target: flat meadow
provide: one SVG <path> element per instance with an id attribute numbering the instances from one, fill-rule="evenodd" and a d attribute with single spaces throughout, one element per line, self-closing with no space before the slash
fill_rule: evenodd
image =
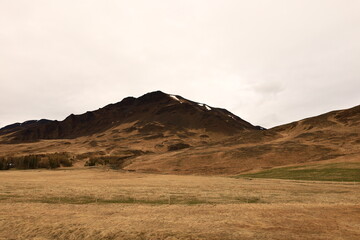
<path id="1" fill-rule="evenodd" d="M 118 171 L 101 168 L 70 168 L 53 170 L 12 170 L 0 172 L 0 239 L 216 239 L 360 239 L 360 182 L 314 181 L 258 178 L 243 177 L 179 175 L 152 174 Z"/>

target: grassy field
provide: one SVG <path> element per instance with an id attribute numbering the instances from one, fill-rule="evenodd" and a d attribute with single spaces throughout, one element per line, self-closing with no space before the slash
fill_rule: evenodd
<path id="1" fill-rule="evenodd" d="M 320 181 L 360 182 L 360 163 L 333 163 L 331 164 L 323 164 L 313 165 L 299 166 L 289 167 L 275 168 L 255 173 L 249 174 L 244 174 L 237 177 L 240 177 L 269 178 L 280 179 L 307 180 Z"/>
<path id="2" fill-rule="evenodd" d="M 43 170 L 0 171 L 0 239 L 182 239 L 354 239 L 360 239 L 360 184 L 348 182 L 315 182 L 273 179 L 260 179 L 199 176 L 184 176 L 131 173 L 94 169 Z"/>

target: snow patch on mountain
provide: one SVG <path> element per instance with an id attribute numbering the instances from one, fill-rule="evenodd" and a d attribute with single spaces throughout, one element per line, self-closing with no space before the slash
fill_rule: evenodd
<path id="1" fill-rule="evenodd" d="M 199 106 L 204 107 L 209 111 L 212 110 L 208 105 L 200 103 L 198 103 Z"/>
<path id="2" fill-rule="evenodd" d="M 169 95 L 171 98 L 181 103 L 182 103 L 182 101 L 174 95 Z"/>

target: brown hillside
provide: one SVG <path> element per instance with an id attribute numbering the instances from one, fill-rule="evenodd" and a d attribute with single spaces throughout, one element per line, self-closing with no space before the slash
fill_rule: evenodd
<path id="1" fill-rule="evenodd" d="M 75 166 L 82 166 L 91 159 L 101 159 L 98 164 L 108 158 L 119 161 L 118 167 L 131 171 L 190 174 L 235 174 L 280 166 L 313 162 L 346 161 L 357 161 L 360 157 L 360 106 L 345 110 L 332 112 L 266 130 L 254 126 L 225 110 L 190 101 L 184 98 L 159 92 L 153 92 L 138 98 L 126 98 L 118 103 L 109 105 L 101 109 L 80 115 L 71 115 L 62 122 L 51 121 L 31 122 L 24 125 L 13 125 L 0 130 L 0 156 L 11 156 L 68 152 L 76 162 Z"/>
<path id="2" fill-rule="evenodd" d="M 255 171 L 279 166 L 295 164 L 302 164 L 312 162 L 325 163 L 331 161 L 359 161 L 360 157 L 360 105 L 350 109 L 332 112 L 315 117 L 302 120 L 263 131 L 254 131 L 225 139 L 208 145 L 195 147 L 191 149 L 187 149 L 173 153 L 165 153 L 150 157 L 141 156 L 125 168 L 129 169 L 149 171 L 216 174 L 236 174 L 242 172 Z"/>

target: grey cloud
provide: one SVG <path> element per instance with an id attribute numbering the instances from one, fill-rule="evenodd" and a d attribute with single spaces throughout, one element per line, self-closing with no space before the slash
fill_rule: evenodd
<path id="1" fill-rule="evenodd" d="M 129 95 L 136 96 L 158 89 L 212 105 L 226 108 L 252 123 L 269 127 L 328 111 L 360 104 L 359 86 L 360 70 L 360 1 L 321 0 L 317 1 L 303 0 L 245 1 L 231 0 L 217 1 L 213 0 L 181 1 L 156 0 L 152 1 L 138 0 L 131 1 L 67 0 L 58 1 L 38 0 L 0 1 L 0 126 L 17 121 L 42 118 L 62 119 L 71 113 L 80 113 L 101 107 L 111 102 L 116 102 Z"/>

